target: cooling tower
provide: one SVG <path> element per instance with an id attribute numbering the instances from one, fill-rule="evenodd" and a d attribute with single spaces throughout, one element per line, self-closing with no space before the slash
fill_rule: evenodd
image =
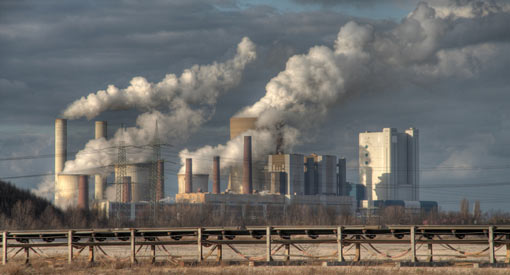
<path id="1" fill-rule="evenodd" d="M 79 201 L 88 203 L 88 184 L 84 184 L 89 180 L 83 181 L 85 177 L 89 177 L 87 175 L 58 174 L 55 189 L 55 205 L 62 209 L 79 206 Z M 80 178 L 82 179 L 81 184 L 80 183 Z M 87 190 L 85 193 L 85 187 Z M 80 187 L 81 189 L 82 192 L 80 192 Z"/>
<path id="2" fill-rule="evenodd" d="M 230 120 L 230 138 L 233 139 L 247 131 L 256 128 L 257 117 L 232 117 Z M 229 176 L 228 189 L 235 193 L 242 193 L 242 189 L 243 167 L 241 163 L 242 156 L 239 156 L 239 164 L 235 165 L 230 168 Z M 258 174 L 258 170 L 263 170 L 263 168 L 261 169 L 257 166 L 257 171 L 254 173 L 255 183 L 258 189 L 259 181 L 263 181 L 265 180 L 263 172 Z"/>
<path id="3" fill-rule="evenodd" d="M 208 192 L 208 179 L 209 175 L 207 174 L 193 174 L 192 177 L 192 188 L 191 192 L 194 193 L 201 191 L 199 192 Z M 178 174 L 178 193 L 186 193 L 185 190 L 185 174 Z"/>
<path id="4" fill-rule="evenodd" d="M 89 206 L 88 204 L 89 202 L 89 186 L 88 179 L 89 179 L 88 175 L 81 175 L 79 176 L 78 177 L 78 193 L 77 208 L 85 210 L 88 210 Z"/>
<path id="5" fill-rule="evenodd" d="M 251 129 L 255 129 L 256 128 L 256 124 L 257 118 L 255 117 L 232 117 L 230 120 L 230 138 L 233 139 L 238 136 L 242 134 L 244 132 Z"/>
<path id="6" fill-rule="evenodd" d="M 152 163 L 139 163 L 137 164 L 130 164 L 126 165 L 126 173 L 122 176 L 127 176 L 131 177 L 131 202 L 147 201 L 151 201 L 150 194 L 150 185 L 151 179 Z M 118 166 L 116 166 L 115 169 L 116 179 L 119 172 Z"/>
<path id="7" fill-rule="evenodd" d="M 106 180 L 107 180 L 106 176 L 99 175 L 95 175 L 95 198 L 96 200 L 100 200 L 105 199 L 104 193 L 106 188 Z M 95 124 L 95 139 L 105 138 L 106 140 L 107 136 L 107 122 L 105 121 L 96 121 Z"/>

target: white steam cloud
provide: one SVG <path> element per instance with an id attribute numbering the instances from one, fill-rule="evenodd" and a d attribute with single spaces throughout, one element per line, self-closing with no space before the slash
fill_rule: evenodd
<path id="1" fill-rule="evenodd" d="M 67 161 L 63 172 L 70 173 L 99 173 L 102 167 L 108 167 L 116 161 L 116 152 L 114 147 L 123 139 L 125 145 L 141 145 L 148 144 L 154 137 L 156 122 L 158 126 L 159 137 L 165 140 L 182 140 L 188 137 L 213 115 L 218 97 L 239 84 L 245 66 L 256 58 L 255 45 L 246 37 L 237 45 L 237 53 L 233 58 L 221 63 L 214 63 L 210 65 L 195 65 L 178 76 L 174 74 L 167 74 L 161 82 L 151 83 L 142 77 L 134 77 L 127 88 L 120 89 L 110 84 L 107 89 L 93 93 L 74 102 L 62 113 L 65 118 L 74 119 L 82 117 L 93 118 L 105 111 L 135 108 L 145 112 L 139 115 L 136 121 L 136 127 L 131 127 L 123 131 L 118 131 L 109 141 L 103 138 L 96 140 L 90 140 L 82 151 L 78 152 L 75 160 Z M 147 160 L 150 156 L 150 150 L 139 149 L 128 156 L 128 162 L 139 162 Z M 112 169 L 104 168 L 102 172 L 106 173 Z"/>
<path id="2" fill-rule="evenodd" d="M 508 37 L 508 29 L 503 28 L 495 29 L 491 27 L 503 20 L 510 24 L 508 9 L 495 9 L 493 1 L 489 7 L 472 4 L 477 1 L 451 1 L 446 5 L 441 5 L 441 13 L 437 14 L 434 8 L 423 2 L 419 3 L 414 11 L 389 30 L 379 31 L 373 26 L 350 22 L 341 27 L 333 47 L 319 46 L 312 47 L 307 53 L 293 56 L 289 59 L 284 70 L 270 80 L 266 87 L 266 94 L 254 104 L 241 110 L 237 115 L 241 117 L 258 117 L 257 129 L 248 132 L 224 145 L 206 146 L 193 152 L 186 149 L 180 152 L 181 164 L 185 163 L 184 159 L 190 157 L 194 159 L 193 173 L 210 173 L 212 156 L 217 155 L 222 156 L 222 168 L 228 168 L 241 162 L 242 156 L 242 136 L 247 134 L 253 136 L 253 151 L 254 159 L 259 159 L 274 151 L 277 137 L 283 140 L 284 148 L 288 152 L 304 138 L 327 117 L 328 110 L 347 94 L 381 90 L 386 91 L 397 88 L 401 83 L 424 83 L 445 77 L 469 77 L 476 74 L 483 66 L 498 56 L 493 45 L 503 37 Z M 472 26 L 477 26 L 477 33 L 472 33 Z M 496 13 L 500 16 L 487 16 Z"/>

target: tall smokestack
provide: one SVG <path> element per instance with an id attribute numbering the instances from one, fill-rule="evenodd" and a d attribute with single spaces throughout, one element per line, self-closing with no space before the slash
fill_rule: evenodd
<path id="1" fill-rule="evenodd" d="M 213 188 L 212 193 L 215 194 L 219 194 L 220 192 L 220 157 L 218 156 L 214 156 L 213 161 Z"/>
<path id="2" fill-rule="evenodd" d="M 60 192 L 61 188 L 59 188 L 58 179 L 58 174 L 63 171 L 67 156 L 67 119 L 56 119 L 55 122 L 55 204 L 59 203 L 60 196 L 61 196 Z"/>
<path id="3" fill-rule="evenodd" d="M 242 193 L 245 194 L 251 194 L 252 192 L 252 150 L 251 136 L 244 136 L 244 148 L 243 169 L 243 174 Z"/>
<path id="4" fill-rule="evenodd" d="M 131 177 L 129 176 L 124 176 L 122 179 L 122 201 L 123 203 L 127 203 L 131 202 Z"/>
<path id="5" fill-rule="evenodd" d="M 162 160 L 158 160 L 157 167 L 157 177 L 156 196 L 156 200 L 158 201 L 164 198 L 164 161 Z"/>
<path id="6" fill-rule="evenodd" d="M 192 193 L 192 160 L 191 158 L 187 158 L 186 160 L 185 175 L 185 193 Z"/>
<path id="7" fill-rule="evenodd" d="M 94 195 L 96 200 L 100 200 L 105 199 L 104 193 L 106 188 L 106 176 L 99 175 L 95 175 L 95 191 Z M 105 121 L 96 121 L 95 124 L 95 139 L 105 138 L 106 140 L 107 136 L 107 122 Z"/>
<path id="8" fill-rule="evenodd" d="M 59 173 L 63 171 L 64 167 L 67 157 L 67 119 L 56 119 L 55 122 L 55 181 Z"/>
<path id="9" fill-rule="evenodd" d="M 88 175 L 81 175 L 79 176 L 78 189 L 78 200 L 77 205 L 78 209 L 87 210 L 88 210 L 89 206 L 88 205 L 89 200 L 88 197 Z"/>

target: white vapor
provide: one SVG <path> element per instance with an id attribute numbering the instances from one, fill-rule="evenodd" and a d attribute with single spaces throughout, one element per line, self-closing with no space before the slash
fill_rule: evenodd
<path id="1" fill-rule="evenodd" d="M 49 176 L 45 176 L 36 188 L 37 189 L 32 189 L 31 192 L 37 196 L 44 198 L 51 201 L 54 199 L 55 180 L 53 175 L 47 175 Z"/>
<path id="2" fill-rule="evenodd" d="M 156 121 L 160 139 L 167 140 L 183 140 L 196 130 L 215 113 L 216 99 L 240 83 L 245 66 L 256 58 L 255 46 L 248 37 L 244 37 L 237 47 L 237 53 L 233 58 L 221 63 L 214 63 L 210 65 L 195 65 L 183 71 L 182 75 L 167 74 L 161 82 L 151 83 L 142 77 L 134 77 L 127 88 L 120 89 L 110 84 L 107 89 L 93 93 L 74 102 L 62 113 L 65 118 L 74 119 L 82 117 L 92 118 L 107 110 L 114 110 L 135 108 L 145 112 L 139 115 L 136 121 L 136 127 L 131 127 L 123 131 L 119 131 L 109 140 L 104 139 L 90 140 L 86 145 L 84 149 L 77 153 L 75 160 L 66 161 L 64 173 L 97 173 L 101 170 L 106 173 L 112 169 L 104 168 L 114 163 L 116 159 L 116 152 L 114 148 L 122 139 L 126 145 L 142 145 L 147 144 L 154 138 Z M 144 161 L 149 158 L 150 150 L 134 149 L 135 151 L 128 155 L 128 162 L 137 162 Z"/>
<path id="3" fill-rule="evenodd" d="M 491 28 L 503 19 L 507 26 L 510 21 L 508 10 L 496 10 L 488 7 L 481 12 L 473 11 L 475 1 L 450 1 L 448 5 L 441 6 L 441 14 L 437 14 L 435 9 L 424 2 L 420 2 L 415 10 L 390 30 L 378 31 L 375 26 L 361 24 L 351 21 L 341 27 L 333 47 L 317 46 L 310 48 L 307 54 L 293 55 L 287 62 L 285 69 L 266 84 L 266 94 L 255 103 L 242 109 L 237 115 L 241 117 L 258 117 L 257 129 L 241 135 L 252 135 L 255 141 L 253 146 L 254 156 L 264 157 L 266 154 L 274 152 L 277 137 L 283 137 L 285 152 L 291 152 L 294 146 L 305 141 L 321 122 L 327 118 L 328 110 L 349 93 L 361 93 L 371 91 L 387 91 L 398 88 L 403 83 L 426 83 L 446 77 L 466 78 L 472 76 L 497 57 L 497 49 L 494 45 L 509 32 L 507 28 Z M 193 152 L 186 150 L 181 151 L 181 164 L 187 156 L 193 158 L 193 173 L 210 173 L 212 156 L 219 155 L 225 160 L 222 164 L 223 169 L 240 164 L 242 157 L 242 140 L 240 138 L 215 147 L 206 146 Z M 472 10 L 469 16 L 448 16 L 449 9 L 452 15 L 456 9 Z M 470 26 L 479 26 L 478 33 L 471 33 Z M 489 14 L 499 13 L 498 16 L 486 16 Z"/>

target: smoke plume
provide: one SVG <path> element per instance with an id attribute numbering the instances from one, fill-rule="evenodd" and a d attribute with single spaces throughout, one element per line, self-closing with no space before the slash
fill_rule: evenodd
<path id="1" fill-rule="evenodd" d="M 135 127 L 119 130 L 109 141 L 103 138 L 89 141 L 83 150 L 77 153 L 75 160 L 67 161 L 64 172 L 69 173 L 98 173 L 103 166 L 103 173 L 112 170 L 107 167 L 116 161 L 116 151 L 115 146 L 122 140 L 126 146 L 147 144 L 153 139 L 157 121 L 159 137 L 165 140 L 183 140 L 196 130 L 214 114 L 217 99 L 240 82 L 245 66 L 256 58 L 255 46 L 246 36 L 237 46 L 237 53 L 233 58 L 221 63 L 214 63 L 210 65 L 195 65 L 185 71 L 179 76 L 168 74 L 159 83 L 151 83 L 142 77 L 134 77 L 127 88 L 120 89 L 110 84 L 107 89 L 92 93 L 74 102 L 62 113 L 65 118 L 74 119 L 85 117 L 91 119 L 103 112 L 109 110 L 131 109 L 135 108 L 144 112 L 138 116 Z M 132 147 L 128 155 L 128 162 L 141 162 L 149 159 L 151 153 L 148 149 Z"/>
<path id="2" fill-rule="evenodd" d="M 290 152 L 294 146 L 309 138 L 311 132 L 327 118 L 328 110 L 339 103 L 347 94 L 371 92 L 385 92 L 398 88 L 403 84 L 415 84 L 426 83 L 444 78 L 462 78 L 472 76 L 497 57 L 498 41 L 509 37 L 510 29 L 503 27 L 510 23 L 508 8 L 496 8 L 499 4 L 493 1 L 488 4 L 478 5 L 476 1 L 451 1 L 440 6 L 440 13 L 426 3 L 420 2 L 414 11 L 390 29 L 380 31 L 374 26 L 351 21 L 341 27 L 332 48 L 325 46 L 317 46 L 310 48 L 306 54 L 293 55 L 287 62 L 285 69 L 267 83 L 265 95 L 252 105 L 242 109 L 237 115 L 241 117 L 258 117 L 257 129 L 243 134 L 238 138 L 216 147 L 206 146 L 193 152 L 186 150 L 181 151 L 181 163 L 184 164 L 184 158 L 190 157 L 194 158 L 193 169 L 195 173 L 210 173 L 212 156 L 218 155 L 222 156 L 222 168 L 240 164 L 242 157 L 242 135 L 252 135 L 254 139 L 254 159 L 262 158 L 267 154 L 273 152 L 275 143 L 276 137 L 282 137 L 285 151 Z"/>

